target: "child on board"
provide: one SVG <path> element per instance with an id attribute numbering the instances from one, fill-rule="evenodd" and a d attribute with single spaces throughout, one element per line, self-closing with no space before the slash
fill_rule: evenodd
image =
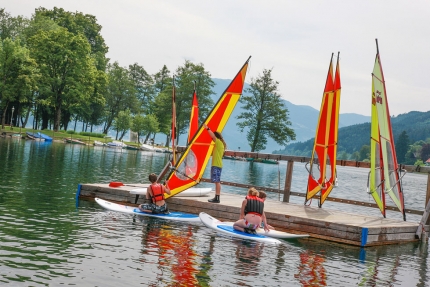
<path id="1" fill-rule="evenodd" d="M 267 233 L 269 230 L 264 211 L 264 200 L 258 197 L 259 193 L 256 189 L 252 187 L 248 190 L 248 194 L 242 203 L 240 215 L 240 219 L 234 223 L 233 228 L 239 231 L 254 234 L 256 234 L 256 229 L 260 227 L 262 222 L 264 223 L 264 229 Z"/>
<path id="2" fill-rule="evenodd" d="M 222 160 L 224 153 L 227 147 L 225 142 L 220 132 L 212 132 L 210 128 L 205 124 L 203 124 L 205 129 L 207 130 L 212 139 L 215 144 L 212 154 L 211 171 L 211 182 L 215 183 L 215 196 L 213 199 L 209 199 L 208 202 L 215 203 L 220 203 L 220 199 L 221 185 L 220 181 L 223 163 Z"/>
<path id="3" fill-rule="evenodd" d="M 170 190 L 167 184 L 163 185 L 157 182 L 157 176 L 154 172 L 149 175 L 150 186 L 147 188 L 146 197 L 146 201 L 151 203 L 145 203 L 138 206 L 139 210 L 143 212 L 151 212 L 155 214 L 163 213 L 168 214 L 169 212 L 164 197 L 164 193 L 170 194 Z"/>

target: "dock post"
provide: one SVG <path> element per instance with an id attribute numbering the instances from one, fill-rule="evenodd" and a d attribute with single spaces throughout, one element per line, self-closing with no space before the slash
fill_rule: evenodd
<path id="1" fill-rule="evenodd" d="M 286 177 L 284 189 L 283 202 L 289 202 L 291 190 L 292 177 L 294 161 L 290 160 L 289 160 L 287 164 L 286 175 Z"/>
<path id="2" fill-rule="evenodd" d="M 430 199 L 430 171 L 428 174 L 427 188 L 426 195 L 425 205 L 426 207 L 429 203 Z M 426 222 L 425 224 L 428 225 L 430 225 L 430 217 L 429 217 Z"/>

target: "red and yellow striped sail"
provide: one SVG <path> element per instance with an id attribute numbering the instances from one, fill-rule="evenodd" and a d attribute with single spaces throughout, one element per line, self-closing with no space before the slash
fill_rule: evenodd
<path id="1" fill-rule="evenodd" d="M 335 75 L 333 80 L 333 68 L 332 64 L 333 54 L 332 55 L 321 105 L 314 143 L 314 147 L 310 164 L 306 197 L 306 202 L 320 191 L 320 196 L 319 207 L 323 204 L 335 185 L 336 177 L 336 161 L 338 134 L 339 108 L 340 104 L 341 87 L 339 61 L 339 53 L 338 56 Z"/>
<path id="2" fill-rule="evenodd" d="M 377 53 L 372 74 L 372 86 L 371 141 L 370 145 L 371 153 L 371 166 L 370 170 L 368 191 L 372 196 L 380 209 L 383 216 L 386 217 L 385 202 L 385 194 L 388 194 L 398 208 L 403 214 L 404 220 L 406 220 L 404 205 L 403 193 L 400 178 L 398 165 L 395 150 L 391 124 L 391 120 L 388 106 L 385 82 L 381 65 L 378 44 L 376 40 L 377 48 Z"/>
<path id="3" fill-rule="evenodd" d="M 190 118 L 190 126 L 189 130 L 188 139 L 187 143 L 189 144 L 196 133 L 198 129 L 198 116 L 199 110 L 197 98 L 196 90 L 194 89 L 192 105 L 191 113 Z"/>
<path id="4" fill-rule="evenodd" d="M 214 145 L 208 132 L 205 130 L 202 124 L 185 150 L 170 173 L 167 179 L 168 185 L 171 191 L 170 195 L 165 194 L 165 198 L 173 196 L 197 184 L 202 177 L 209 160 L 211 156 Z M 222 95 L 212 110 L 207 117 L 204 122 L 212 131 L 222 132 L 227 122 L 242 93 L 250 56 L 243 66 Z"/>

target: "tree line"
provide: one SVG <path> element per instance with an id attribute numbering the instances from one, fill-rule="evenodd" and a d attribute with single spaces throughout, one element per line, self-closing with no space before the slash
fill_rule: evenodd
<path id="1" fill-rule="evenodd" d="M 170 142 L 173 78 L 176 92 L 177 131 L 178 135 L 187 133 L 193 91 L 195 87 L 198 96 L 199 108 L 199 123 L 203 120 L 214 104 L 211 97 L 214 84 L 209 73 L 201 63 L 197 64 L 187 60 L 172 73 L 164 64 L 156 74 L 149 74 L 138 62 L 123 68 L 118 62 L 111 62 L 106 56 L 108 49 L 95 16 L 76 12 L 71 12 L 55 7 L 51 10 L 39 7 L 30 19 L 21 16 L 13 17 L 3 9 L 0 9 L 0 111 L 2 129 L 8 122 L 17 126 L 26 127 L 30 114 L 34 117 L 33 129 L 67 130 L 74 122 L 74 130 L 78 121 L 84 124 L 83 130 L 92 132 L 93 127 L 102 125 L 105 135 L 110 130 L 116 131 L 116 139 L 121 140 L 128 130 L 134 131 L 145 141 L 159 133 L 166 134 L 166 145 Z M 280 96 L 277 92 L 278 82 L 271 79 L 271 70 L 264 70 L 262 75 L 253 80 L 248 91 L 250 95 L 240 100 L 247 106 L 247 111 L 238 117 L 244 121 L 238 123 L 240 130 L 246 129 L 248 141 L 253 151 L 264 149 L 268 137 L 274 138 L 277 142 L 283 145 L 295 137 L 294 131 L 289 128 L 288 111 L 286 107 L 279 104 Z"/>

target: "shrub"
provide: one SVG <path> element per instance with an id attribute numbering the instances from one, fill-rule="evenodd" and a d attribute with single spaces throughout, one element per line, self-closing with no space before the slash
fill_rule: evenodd
<path id="1" fill-rule="evenodd" d="M 81 132 L 78 134 L 85 136 L 95 137 L 99 138 L 103 138 L 107 135 L 102 133 L 86 132 Z"/>

